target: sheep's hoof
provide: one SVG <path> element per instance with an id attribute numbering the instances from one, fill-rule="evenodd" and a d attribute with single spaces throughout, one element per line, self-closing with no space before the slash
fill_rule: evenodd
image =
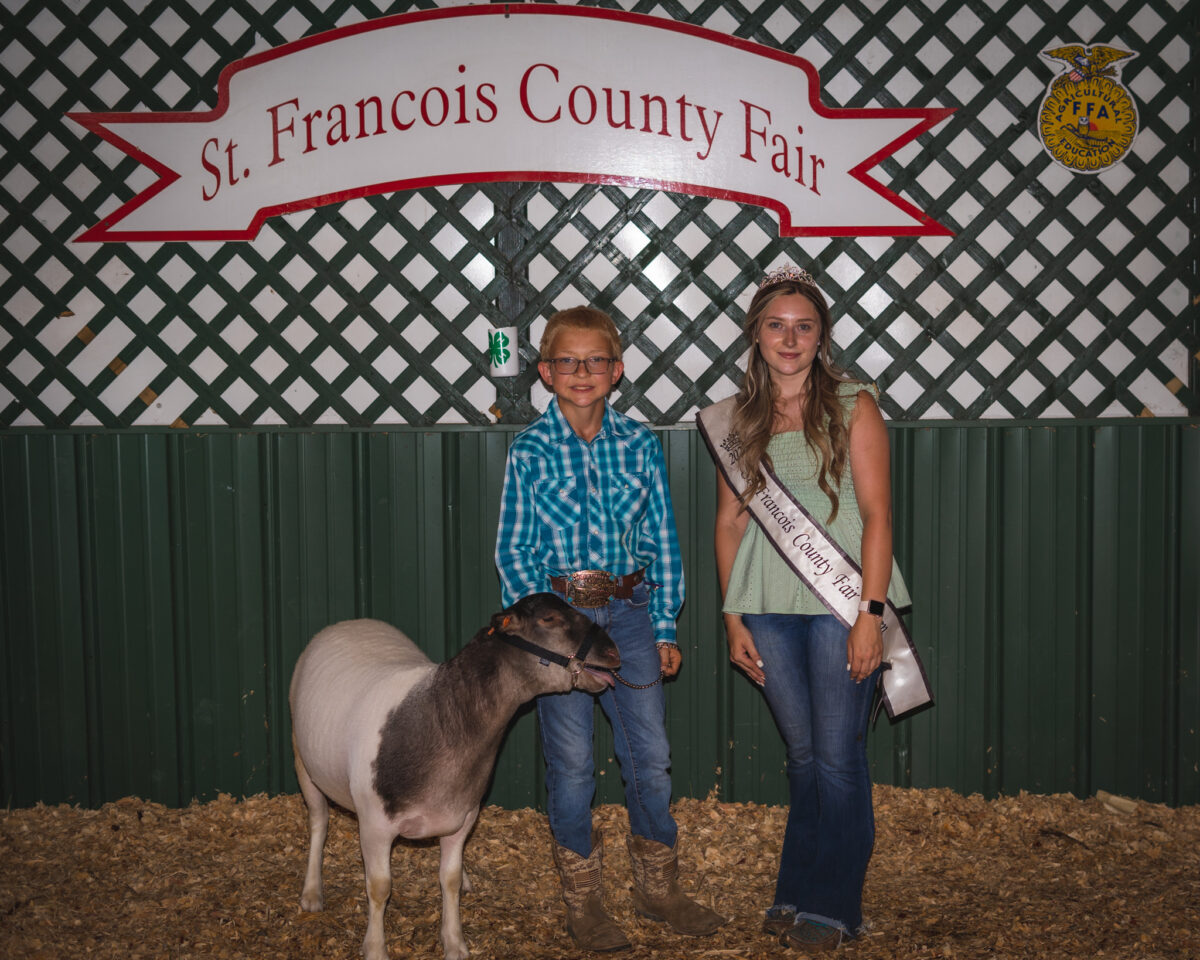
<path id="1" fill-rule="evenodd" d="M 365 960 L 388 960 L 388 954 L 386 944 L 382 942 L 370 941 L 364 940 L 362 952 Z"/>
<path id="2" fill-rule="evenodd" d="M 300 899 L 300 905 L 303 911 L 308 912 L 319 912 L 323 910 L 324 906 L 323 894 L 320 892 L 313 893 L 305 890 Z"/>

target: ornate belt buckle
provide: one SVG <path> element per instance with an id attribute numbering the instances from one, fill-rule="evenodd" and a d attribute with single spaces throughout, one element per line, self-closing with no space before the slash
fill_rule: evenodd
<path id="1" fill-rule="evenodd" d="M 606 605 L 613 594 L 615 586 L 615 577 L 607 571 L 599 570 L 578 571 L 568 576 L 566 594 L 568 601 L 581 608 L 594 608 Z"/>

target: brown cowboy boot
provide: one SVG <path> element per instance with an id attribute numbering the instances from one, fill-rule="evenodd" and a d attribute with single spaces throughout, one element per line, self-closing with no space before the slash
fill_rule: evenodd
<path id="1" fill-rule="evenodd" d="M 667 922 L 676 932 L 689 936 L 705 936 L 714 933 L 727 919 L 683 894 L 677 882 L 678 861 L 676 851 L 678 844 L 673 848 L 640 836 L 627 836 L 627 845 L 634 875 L 633 904 L 638 914 L 653 920 Z"/>
<path id="2" fill-rule="evenodd" d="M 599 830 L 592 830 L 592 851 L 586 860 L 570 849 L 554 844 L 553 849 L 554 860 L 559 872 L 562 888 L 562 895 L 567 911 L 567 930 L 580 947 L 586 950 L 605 952 L 621 950 L 630 947 L 629 940 L 605 910 L 602 901 L 602 876 L 603 840 Z"/>

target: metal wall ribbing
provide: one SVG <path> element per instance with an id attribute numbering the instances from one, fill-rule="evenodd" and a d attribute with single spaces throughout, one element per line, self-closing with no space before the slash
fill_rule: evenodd
<path id="1" fill-rule="evenodd" d="M 499 605 L 492 551 L 509 430 L 468 428 L 389 430 L 0 434 L 0 803 L 65 802 L 93 805 L 130 794 L 174 805 L 219 793 L 293 792 L 286 689 L 291 667 L 307 637 L 329 621 L 371 615 L 398 624 L 436 660 L 452 656 Z M 1174 804 L 1200 802 L 1200 544 L 1200 426 L 1185 421 L 892 426 L 896 551 L 916 602 L 911 625 L 935 688 L 937 707 L 893 725 L 883 716 L 872 731 L 870 749 L 878 781 L 985 793 L 1111 791 Z M 686 666 L 668 693 L 676 795 L 782 802 L 782 748 L 759 694 L 726 662 L 711 547 L 715 471 L 693 428 L 661 429 L 690 588 L 679 632 Z M 508 806 L 537 805 L 542 793 L 533 711 L 520 713 L 503 749 L 489 801 Z M 621 786 L 606 734 L 597 747 L 601 801 L 618 800 Z"/>

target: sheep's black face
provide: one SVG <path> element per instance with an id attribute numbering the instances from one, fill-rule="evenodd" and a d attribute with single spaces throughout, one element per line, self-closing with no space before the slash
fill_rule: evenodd
<path id="1" fill-rule="evenodd" d="M 553 593 L 541 593 L 527 596 L 493 618 L 493 628 L 519 637 L 565 657 L 579 657 L 582 663 L 572 663 L 568 669 L 572 686 L 597 694 L 615 683 L 611 671 L 620 668 L 620 656 L 607 632 Z M 590 641 L 584 653 L 579 654 L 585 639 Z"/>

